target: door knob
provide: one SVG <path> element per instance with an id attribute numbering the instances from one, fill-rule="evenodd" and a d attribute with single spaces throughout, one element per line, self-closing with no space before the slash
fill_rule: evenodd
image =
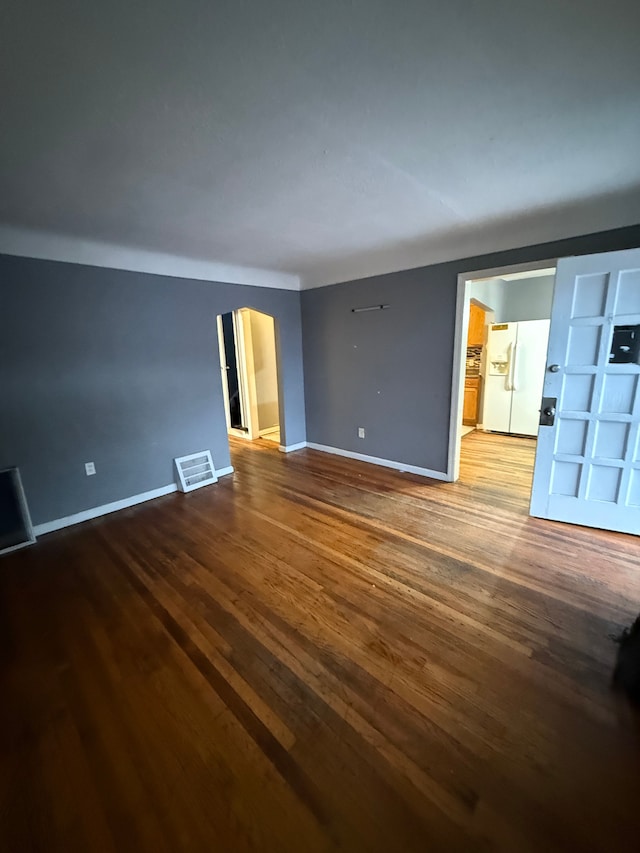
<path id="1" fill-rule="evenodd" d="M 550 418 L 554 417 L 556 412 L 555 408 L 551 406 L 546 406 L 543 410 L 544 415 Z"/>
<path id="2" fill-rule="evenodd" d="M 561 367 L 557 364 L 551 364 L 548 369 L 550 373 L 555 373 L 559 372 L 560 368 Z"/>

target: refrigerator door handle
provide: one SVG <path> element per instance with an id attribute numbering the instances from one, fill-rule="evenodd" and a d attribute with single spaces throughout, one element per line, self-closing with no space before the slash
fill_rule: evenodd
<path id="1" fill-rule="evenodd" d="M 510 390 L 514 391 L 518 391 L 517 382 L 518 379 L 517 374 L 517 368 L 518 345 L 517 341 L 512 344 L 511 363 Z"/>

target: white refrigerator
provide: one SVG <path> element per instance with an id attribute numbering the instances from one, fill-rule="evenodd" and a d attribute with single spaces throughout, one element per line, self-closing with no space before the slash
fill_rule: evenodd
<path id="1" fill-rule="evenodd" d="M 544 380 L 550 321 L 545 319 L 492 325 L 489 330 L 485 363 L 484 401 L 483 408 L 483 427 L 488 430 L 534 436 L 538 434 L 539 414 Z"/>

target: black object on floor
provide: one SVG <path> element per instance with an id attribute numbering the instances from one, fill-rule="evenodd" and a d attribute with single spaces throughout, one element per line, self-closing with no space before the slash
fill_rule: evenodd
<path id="1" fill-rule="evenodd" d="M 630 628 L 626 628 L 616 640 L 620 647 L 613 677 L 614 686 L 624 691 L 633 702 L 640 706 L 640 615 Z"/>

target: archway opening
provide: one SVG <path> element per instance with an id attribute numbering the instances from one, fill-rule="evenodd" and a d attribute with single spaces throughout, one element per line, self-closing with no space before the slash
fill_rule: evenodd
<path id="1" fill-rule="evenodd" d="M 252 441 L 260 439 L 280 445 L 282 415 L 276 325 L 274 316 L 247 307 L 232 311 L 217 317 L 220 362 L 227 431 L 230 436 Z"/>

